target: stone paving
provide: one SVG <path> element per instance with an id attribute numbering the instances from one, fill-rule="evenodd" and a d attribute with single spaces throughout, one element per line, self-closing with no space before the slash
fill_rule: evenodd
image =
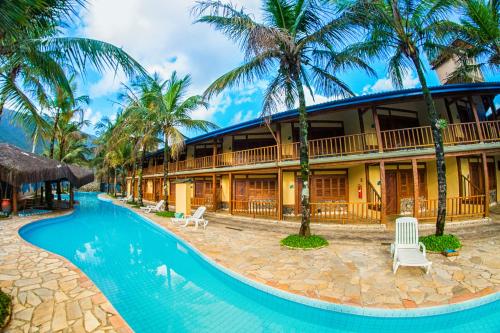
<path id="1" fill-rule="evenodd" d="M 9 219 L 0 219 L 0 288 L 6 293 L 11 295 L 13 300 L 13 312 L 10 322 L 5 331 L 12 332 L 130 332 L 129 327 L 105 297 L 98 289 L 80 270 L 63 258 L 33 246 L 22 240 L 18 233 L 20 227 L 38 218 L 30 217 L 23 218 L 17 217 Z M 43 218 L 59 215 L 59 214 L 44 214 Z"/>
<path id="2" fill-rule="evenodd" d="M 434 265 L 428 276 L 419 268 L 400 268 L 396 276 L 392 274 L 389 247 L 393 231 L 381 228 L 370 230 L 313 226 L 313 230 L 329 239 L 330 246 L 317 250 L 304 251 L 284 248 L 279 245 L 279 240 L 298 229 L 296 224 L 274 224 L 241 218 L 210 216 L 207 230 L 172 226 L 168 219 L 146 214 L 152 220 L 180 236 L 220 264 L 242 275 L 270 286 L 294 293 L 331 302 L 367 307 L 400 308 L 425 307 L 460 302 L 500 291 L 500 258 L 497 254 L 500 248 L 500 214 L 492 213 L 494 222 L 451 229 L 462 239 L 464 245 L 459 257 L 446 258 L 438 254 L 428 254 Z M 0 220 L 0 288 L 13 296 L 13 315 L 6 332 L 129 332 L 130 329 L 101 292 L 80 270 L 63 258 L 33 246 L 23 241 L 18 234 L 18 228 L 36 219 L 36 217 Z"/>
<path id="3" fill-rule="evenodd" d="M 220 264 L 242 275 L 270 286 L 294 293 L 331 302 L 367 307 L 398 308 L 428 307 L 460 302 L 500 291 L 500 258 L 497 254 L 500 250 L 500 223 L 496 222 L 471 225 L 461 227 L 451 226 L 448 231 L 458 234 L 464 244 L 459 257 L 446 258 L 440 254 L 429 253 L 428 257 L 433 263 L 433 268 L 427 276 L 421 268 L 402 267 L 393 275 L 390 247 L 394 231 L 379 229 L 368 230 L 312 226 L 313 230 L 329 239 L 330 246 L 317 250 L 295 250 L 281 247 L 278 242 L 288 234 L 297 232 L 299 226 L 292 224 L 273 224 L 235 217 L 207 216 L 210 222 L 206 230 L 172 225 L 167 218 L 162 218 L 152 214 L 142 214 L 183 238 Z M 431 228 L 422 234 L 434 232 Z M 495 214 L 494 220 L 500 220 Z"/>

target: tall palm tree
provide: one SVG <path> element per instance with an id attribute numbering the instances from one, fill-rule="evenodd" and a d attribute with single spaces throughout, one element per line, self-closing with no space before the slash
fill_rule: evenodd
<path id="1" fill-rule="evenodd" d="M 354 92 L 336 75 L 344 69 L 360 68 L 372 74 L 371 68 L 359 58 L 349 53 L 338 50 L 339 45 L 353 37 L 353 32 L 350 25 L 349 14 L 340 13 L 331 5 L 319 0 L 264 0 L 262 4 L 263 22 L 257 22 L 242 9 L 216 1 L 200 1 L 194 8 L 195 14 L 199 16 L 197 22 L 207 23 L 240 45 L 245 56 L 243 64 L 223 75 L 208 87 L 205 94 L 209 97 L 225 89 L 242 83 L 249 84 L 262 79 L 271 80 L 264 94 L 263 115 L 268 116 L 279 110 L 283 105 L 290 109 L 298 103 L 300 134 L 300 166 L 302 187 L 301 198 L 302 217 L 299 235 L 310 236 L 310 194 L 308 181 L 309 173 L 308 140 L 308 128 L 305 93 L 306 88 L 312 96 L 316 93 L 328 96 L 352 96 Z"/>
<path id="2" fill-rule="evenodd" d="M 138 159 L 137 163 L 138 167 L 138 194 L 137 203 L 142 206 L 143 204 L 143 168 L 145 161 L 146 153 L 151 150 L 156 148 L 159 142 L 154 110 L 155 104 L 151 102 L 151 96 L 153 92 L 148 80 L 141 80 L 134 83 L 132 87 L 125 86 L 125 92 L 120 96 L 125 102 L 126 107 L 123 114 L 123 120 L 119 126 L 117 126 L 113 133 L 114 137 L 121 138 L 121 140 L 129 140 L 129 137 L 123 133 L 131 135 L 137 138 L 135 148 L 138 152 Z"/>
<path id="3" fill-rule="evenodd" d="M 387 62 L 388 72 L 395 86 L 403 87 L 403 76 L 413 69 L 417 72 L 418 77 L 423 93 L 434 141 L 438 183 L 438 210 L 436 222 L 436 235 L 441 236 L 444 232 L 446 212 L 446 169 L 444 155 L 442 130 L 446 125 L 445 120 L 441 119 L 437 111 L 428 86 L 423 63 L 426 52 L 431 59 L 444 47 L 441 38 L 443 31 L 450 27 L 450 22 L 446 20 L 454 0 L 405 1 L 401 0 L 363 0 L 355 2 L 351 8 L 357 15 L 353 16 L 355 21 L 367 30 L 367 35 L 365 40 L 350 47 L 351 52 L 371 58 L 376 58 Z"/>
<path id="4" fill-rule="evenodd" d="M 206 131 L 217 128 L 218 126 L 206 120 L 191 119 L 191 113 L 198 108 L 207 106 L 202 96 L 196 95 L 190 96 L 186 96 L 191 83 L 191 77 L 188 75 L 179 78 L 174 70 L 169 79 L 161 82 L 157 74 L 153 75 L 149 80 L 148 87 L 148 92 L 144 96 L 153 113 L 153 121 L 156 125 L 156 130 L 163 138 L 163 181 L 164 201 L 168 202 L 168 165 L 171 157 L 177 157 L 184 146 L 184 136 L 180 129 L 208 132 Z M 166 204 L 164 209 L 168 211 L 168 204 Z"/>
<path id="5" fill-rule="evenodd" d="M 450 22 L 450 28 L 444 32 L 453 39 L 458 39 L 459 43 L 455 43 L 448 51 L 457 57 L 460 65 L 455 71 L 451 73 L 448 79 L 451 82 L 473 82 L 480 70 L 498 72 L 500 68 L 500 0 L 458 0 L 458 6 L 460 13 L 460 23 Z"/>

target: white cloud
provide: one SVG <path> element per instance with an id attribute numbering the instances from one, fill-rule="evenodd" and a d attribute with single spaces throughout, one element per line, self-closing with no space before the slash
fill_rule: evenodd
<path id="1" fill-rule="evenodd" d="M 108 70 L 102 77 L 99 81 L 94 84 L 90 86 L 89 91 L 90 96 L 94 98 L 105 96 L 117 92 L 121 87 L 121 83 L 126 82 L 126 78 L 122 71 L 112 72 Z"/>
<path id="2" fill-rule="evenodd" d="M 165 1 L 151 0 L 90 0 L 86 9 L 81 13 L 83 24 L 80 31 L 87 37 L 103 40 L 124 48 L 128 52 L 149 70 L 158 72 L 166 79 L 174 69 L 183 75 L 191 72 L 193 77 L 194 91 L 200 92 L 204 90 L 209 83 L 222 74 L 231 69 L 241 62 L 242 56 L 236 45 L 207 24 L 192 24 L 195 19 L 191 14 L 191 10 L 196 1 L 176 0 Z M 233 3 L 243 5 L 252 13 L 259 12 L 260 0 L 240 0 Z M 109 84 L 101 83 L 106 88 Z"/>
<path id="3" fill-rule="evenodd" d="M 230 122 L 231 125 L 234 124 L 240 123 L 251 120 L 251 119 L 255 118 L 253 111 L 238 111 L 233 117 Z"/>
<path id="4" fill-rule="evenodd" d="M 365 94 L 375 93 L 389 91 L 396 89 L 393 84 L 391 79 L 387 76 L 384 78 L 379 79 L 372 85 L 367 85 L 363 87 L 362 93 Z M 404 75 L 403 80 L 403 88 L 413 88 L 419 85 L 419 79 L 413 75 L 413 71 Z"/>
<path id="5" fill-rule="evenodd" d="M 84 119 L 90 121 L 90 125 L 83 128 L 83 131 L 87 133 L 94 133 L 94 127 L 102 118 L 102 113 L 98 111 L 93 111 L 89 106 L 84 112 Z"/>

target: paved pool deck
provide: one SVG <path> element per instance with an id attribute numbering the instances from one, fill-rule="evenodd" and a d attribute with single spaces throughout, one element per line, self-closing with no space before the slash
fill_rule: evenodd
<path id="1" fill-rule="evenodd" d="M 11 319 L 4 331 L 13 333 L 22 332 L 76 332 L 116 332 L 123 333 L 131 331 L 127 324 L 117 312 L 106 298 L 87 276 L 65 258 L 43 250 L 26 242 L 19 236 L 18 231 L 21 227 L 36 220 L 68 214 L 71 212 L 67 211 L 28 217 L 17 217 L 0 220 L 0 288 L 12 297 L 13 309 Z"/>
<path id="2" fill-rule="evenodd" d="M 419 268 L 400 268 L 396 276 L 392 272 L 389 244 L 393 237 L 393 231 L 380 228 L 368 229 L 349 227 L 312 226 L 314 232 L 324 236 L 331 242 L 327 248 L 307 251 L 284 248 L 279 245 L 280 239 L 297 231 L 297 225 L 292 223 L 273 223 L 236 217 L 208 215 L 209 224 L 206 230 L 172 225 L 169 220 L 128 207 L 174 233 L 223 266 L 250 279 L 288 292 L 326 301 L 363 307 L 384 308 L 422 308 L 461 302 L 500 291 L 500 213 L 493 209 L 492 222 L 450 227 L 448 231 L 459 235 L 464 245 L 459 257 L 447 258 L 439 254 L 428 254 L 434 265 L 428 276 Z M 61 215 L 65 213 L 56 213 L 48 215 L 0 220 L 0 288 L 12 296 L 14 304 L 12 318 L 5 332 L 129 332 L 130 328 L 95 285 L 76 267 L 64 258 L 28 244 L 18 234 L 19 228 L 38 219 Z M 422 234 L 433 233 L 431 228 Z M 127 206 L 114 200 L 115 204 Z"/>

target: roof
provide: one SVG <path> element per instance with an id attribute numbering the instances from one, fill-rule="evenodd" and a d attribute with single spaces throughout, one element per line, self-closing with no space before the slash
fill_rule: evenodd
<path id="1" fill-rule="evenodd" d="M 64 179 L 68 180 L 78 187 L 93 180 L 93 176 L 92 171 L 76 166 L 67 164 L 22 150 L 14 145 L 2 143 L 0 146 L 0 180 L 9 184 L 16 186 L 26 183 L 34 183 L 44 181 L 52 181 Z M 89 172 L 92 174 L 90 178 Z M 91 178 L 92 180 L 88 181 Z"/>
<path id="2" fill-rule="evenodd" d="M 408 89 L 385 92 L 354 97 L 332 101 L 307 107 L 307 113 L 312 114 L 327 110 L 344 109 L 359 107 L 363 105 L 376 105 L 388 103 L 403 99 L 422 98 L 423 94 L 421 88 Z M 488 93 L 500 93 L 500 82 L 486 82 L 482 83 L 453 84 L 430 87 L 431 93 L 435 96 L 441 96 L 453 94 Z M 203 134 L 186 140 L 185 144 L 191 144 L 203 141 L 239 131 L 244 130 L 263 125 L 263 118 L 257 118 L 252 120 L 240 123 Z M 298 109 L 293 109 L 286 111 L 277 113 L 271 116 L 271 122 L 281 121 L 298 117 Z M 159 153 L 161 149 L 151 155 Z"/>

